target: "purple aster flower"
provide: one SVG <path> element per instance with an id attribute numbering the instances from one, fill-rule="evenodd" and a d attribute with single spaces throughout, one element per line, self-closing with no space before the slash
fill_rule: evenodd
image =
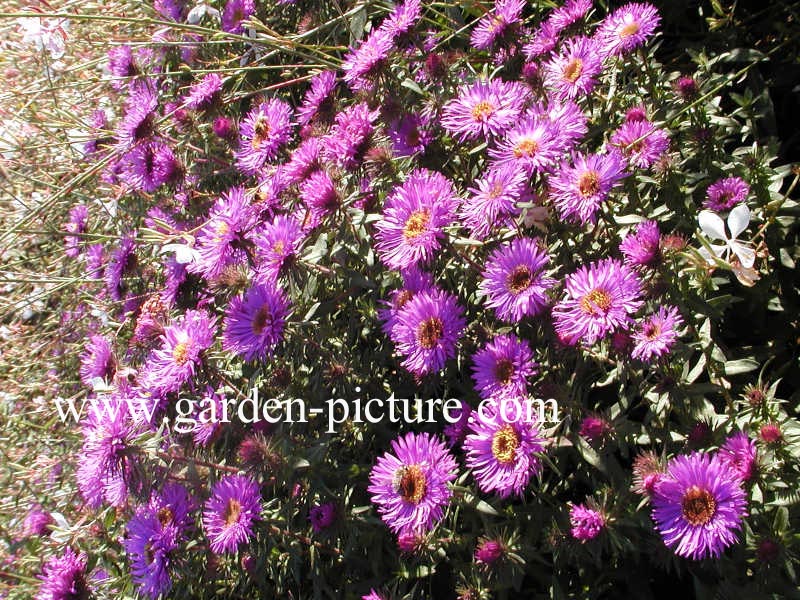
<path id="1" fill-rule="evenodd" d="M 237 134 L 234 122 L 229 118 L 222 116 L 215 118 L 212 124 L 212 129 L 215 135 L 220 138 L 229 141 L 231 141 L 236 138 Z"/>
<path id="2" fill-rule="evenodd" d="M 652 501 L 654 506 L 652 515 L 655 525 L 666 545 L 671 548 L 680 556 L 697 560 L 709 557 L 719 557 L 725 549 L 737 541 L 737 533 L 741 528 L 741 522 L 747 511 L 746 496 L 735 473 L 720 458 L 698 453 L 693 453 L 687 456 L 677 456 L 669 462 L 667 472 L 656 486 Z"/>
<path id="3" fill-rule="evenodd" d="M 458 203 L 452 183 L 441 173 L 418 168 L 410 174 L 404 183 L 394 189 L 384 205 L 383 218 L 376 223 L 376 249 L 382 261 L 391 268 L 400 270 L 429 261 L 441 246 L 440 240 L 445 237 L 444 227 L 452 223 Z"/>
<path id="4" fill-rule="evenodd" d="M 71 548 L 66 548 L 62 556 L 52 556 L 46 563 L 39 577 L 42 581 L 36 596 L 36 600 L 88 600 L 92 593 L 87 581 L 86 564 L 86 557 L 82 554 L 77 556 Z"/>
<path id="5" fill-rule="evenodd" d="M 357 91 L 371 89 L 375 81 L 383 71 L 389 56 L 394 47 L 393 38 L 388 32 L 378 29 L 370 34 L 357 48 L 351 48 L 345 57 L 342 66 L 344 73 L 344 79 L 353 91 Z"/>
<path id="6" fill-rule="evenodd" d="M 544 450 L 544 440 L 540 435 L 537 423 L 538 415 L 531 411 L 520 400 L 508 398 L 485 406 L 473 414 L 474 418 L 470 425 L 470 431 L 463 444 L 466 455 L 466 465 L 471 470 L 480 490 L 487 493 L 494 492 L 504 498 L 513 495 L 522 496 L 532 477 L 538 474 L 542 467 L 538 454 Z"/>
<path id="7" fill-rule="evenodd" d="M 533 359 L 533 353 L 527 341 L 518 339 L 514 334 L 498 335 L 484 347 L 473 355 L 473 377 L 477 389 L 481 397 L 485 399 L 495 399 L 523 397 L 527 395 L 528 378 L 537 373 L 537 364 Z"/>
<path id="8" fill-rule="evenodd" d="M 172 562 L 172 555 L 178 546 L 173 530 L 163 527 L 158 514 L 148 507 L 141 507 L 127 524 L 127 536 L 123 542 L 131 567 L 131 574 L 133 581 L 141 592 L 154 600 L 172 589 L 172 580 L 169 573 L 169 568 Z"/>
<path id="9" fill-rule="evenodd" d="M 482 539 L 476 548 L 474 555 L 475 562 L 479 563 L 486 567 L 490 568 L 496 565 L 506 555 L 506 548 L 502 541 L 494 539 Z"/>
<path id="10" fill-rule="evenodd" d="M 480 291 L 486 298 L 486 305 L 494 309 L 497 317 L 506 322 L 516 323 L 526 316 L 535 316 L 542 312 L 547 303 L 546 291 L 556 282 L 543 274 L 549 262 L 549 258 L 545 250 L 539 246 L 537 238 L 515 238 L 508 244 L 494 250 L 487 260 L 480 285 Z"/>
<path id="11" fill-rule="evenodd" d="M 569 39 L 563 43 L 561 52 L 544 65 L 544 81 L 545 87 L 561 99 L 567 98 L 572 99 L 590 93 L 597 83 L 597 76 L 602 72 L 603 64 L 596 45 L 592 39 L 581 36 Z"/>
<path id="12" fill-rule="evenodd" d="M 103 279 L 104 275 L 104 263 L 105 251 L 103 243 L 98 243 L 87 246 L 86 257 L 86 270 L 85 268 L 86 277 L 90 279 Z"/>
<path id="13" fill-rule="evenodd" d="M 496 79 L 491 81 L 480 80 L 460 88 L 457 97 L 446 104 L 442 111 L 441 124 L 447 131 L 463 142 L 468 140 L 485 139 L 491 136 L 500 136 L 516 124 L 529 97 L 529 90 L 523 84 Z"/>
<path id="14" fill-rule="evenodd" d="M 527 59 L 531 61 L 552 51 L 556 47 L 561 29 L 548 20 L 541 23 L 534 32 L 530 41 L 523 46 L 523 51 Z"/>
<path id="15" fill-rule="evenodd" d="M 85 143 L 83 147 L 83 153 L 88 157 L 92 157 L 100 150 L 110 145 L 112 140 L 106 133 L 109 127 L 108 117 L 105 111 L 101 109 L 93 110 L 89 125 L 91 136 Z"/>
<path id="16" fill-rule="evenodd" d="M 745 181 L 738 177 L 730 177 L 719 180 L 708 187 L 705 200 L 703 206 L 708 209 L 718 212 L 726 211 L 745 201 L 750 191 L 750 187 Z"/>
<path id="17" fill-rule="evenodd" d="M 664 476 L 665 469 L 660 458 L 653 451 L 643 451 L 636 456 L 633 463 L 632 470 L 634 475 L 632 488 L 634 492 L 644 496 L 652 496 L 655 492 L 656 487 Z"/>
<path id="18" fill-rule="evenodd" d="M 606 520 L 602 513 L 598 511 L 581 504 L 576 504 L 571 507 L 570 511 L 571 533 L 572 537 L 584 543 L 597 537 L 603 530 L 606 526 Z"/>
<path id="19" fill-rule="evenodd" d="M 403 288 L 398 290 L 394 290 L 391 294 L 389 302 L 385 302 L 386 308 L 378 309 L 378 316 L 383 321 L 382 329 L 387 335 L 392 336 L 393 329 L 397 322 L 397 315 L 414 296 L 417 293 L 423 290 L 427 290 L 433 287 L 433 279 L 431 275 L 415 267 L 411 267 L 403 272 Z"/>
<path id="20" fill-rule="evenodd" d="M 178 391 L 183 384 L 192 378 L 202 359 L 202 353 L 213 344 L 216 331 L 215 319 L 203 310 L 189 310 L 175 323 L 166 327 L 162 336 L 162 347 L 152 352 L 145 373 L 146 386 L 156 394 Z"/>
<path id="21" fill-rule="evenodd" d="M 236 34 L 241 34 L 243 30 L 242 22 L 248 19 L 255 14 L 256 10 L 255 0 L 228 0 L 223 10 L 221 18 L 221 23 L 223 31 Z"/>
<path id="22" fill-rule="evenodd" d="M 632 337 L 635 343 L 632 353 L 633 358 L 646 362 L 650 362 L 669 353 L 677 339 L 678 335 L 676 330 L 684 323 L 677 308 L 672 306 L 661 306 L 656 313 L 650 316 L 638 325 Z"/>
<path id="23" fill-rule="evenodd" d="M 619 8 L 606 17 L 595 32 L 599 52 L 604 56 L 618 56 L 629 52 L 634 49 L 643 45 L 654 33 L 660 22 L 660 17 L 657 9 L 649 3 L 630 3 Z"/>
<path id="24" fill-rule="evenodd" d="M 105 275 L 106 287 L 110 295 L 112 300 L 118 301 L 122 299 L 125 288 L 123 277 L 134 269 L 136 265 L 135 247 L 136 247 L 134 234 L 126 234 L 121 239 L 118 246 L 112 251 L 105 269 Z"/>
<path id="25" fill-rule="evenodd" d="M 292 131 L 292 110 L 289 104 L 277 98 L 272 98 L 253 107 L 242 121 L 239 128 L 240 140 L 239 150 L 235 153 L 237 166 L 242 172 L 248 175 L 256 175 L 266 162 L 275 158 L 283 145 L 290 139 Z"/>
<path id="26" fill-rule="evenodd" d="M 613 429 L 610 423 L 601 415 L 593 414 L 585 417 L 581 422 L 579 431 L 579 435 L 588 441 L 594 443 L 601 442 Z"/>
<path id="27" fill-rule="evenodd" d="M 35 505 L 28 512 L 23 522 L 22 529 L 22 535 L 25 537 L 44 537 L 50 534 L 50 530 L 49 526 L 55 522 L 52 516 L 49 512 L 43 510 L 41 506 Z"/>
<path id="28" fill-rule="evenodd" d="M 253 522 L 259 519 L 262 510 L 260 486 L 249 477 L 237 475 L 227 475 L 213 486 L 210 497 L 205 503 L 203 515 L 203 524 L 212 551 L 216 553 L 234 553 L 243 543 L 247 543 L 253 535 Z"/>
<path id="29" fill-rule="evenodd" d="M 641 283 L 633 271 L 615 259 L 603 259 L 582 267 L 567 277 L 565 287 L 565 298 L 555 305 L 552 312 L 557 333 L 564 343 L 574 345 L 580 342 L 588 346 L 592 344 L 618 329 L 627 327 L 631 322 L 631 316 L 641 305 Z"/>
<path id="30" fill-rule="evenodd" d="M 457 464 L 443 442 L 427 433 L 409 433 L 391 443 L 392 450 L 379 457 L 370 474 L 369 493 L 383 520 L 395 534 L 402 531 L 427 532 L 442 518 L 452 494 L 448 484 L 457 478 Z"/>
<path id="31" fill-rule="evenodd" d="M 209 279 L 219 277 L 229 265 L 245 263 L 248 258 L 244 249 L 247 234 L 255 225 L 258 216 L 246 195 L 244 188 L 235 187 L 222 194 L 217 200 L 211 210 L 209 218 L 197 234 L 195 246 L 198 256 L 197 260 L 188 264 L 187 268 L 190 272 L 200 274 Z"/>
<path id="32" fill-rule="evenodd" d="M 191 86 L 187 95 L 184 100 L 183 104 L 186 108 L 196 110 L 206 109 L 210 107 L 218 97 L 223 87 L 223 79 L 218 73 L 209 73 L 204 76 L 202 80 L 196 83 Z"/>
<path id="33" fill-rule="evenodd" d="M 133 82 L 130 86 L 129 96 L 125 106 L 125 113 L 117 129 L 117 137 L 119 144 L 126 148 L 138 142 L 149 138 L 154 133 L 156 118 L 156 111 L 158 104 L 157 93 L 149 82 Z"/>
<path id="34" fill-rule="evenodd" d="M 463 314 L 463 308 L 459 305 L 456 297 L 444 291 L 435 288 L 418 292 L 398 313 L 395 324 L 390 334 L 400 354 L 404 357 L 403 366 L 420 377 L 443 368 L 447 360 L 454 357 L 456 353 L 456 344 L 466 324 Z"/>
<path id="35" fill-rule="evenodd" d="M 99 508 L 104 501 L 116 507 L 124 506 L 127 500 L 134 469 L 135 446 L 134 442 L 137 436 L 141 434 L 141 427 L 134 424 L 128 411 L 127 399 L 121 394 L 115 394 L 101 399 L 92 404 L 93 410 L 89 411 L 82 426 L 83 444 L 79 455 L 76 476 L 78 486 L 88 505 L 92 508 Z"/>
<path id="36" fill-rule="evenodd" d="M 112 86 L 119 91 L 126 85 L 127 79 L 138 74 L 138 69 L 135 63 L 131 47 L 126 45 L 111 47 L 108 53 L 108 69 L 112 76 Z"/>
<path id="37" fill-rule="evenodd" d="M 328 115 L 332 112 L 333 106 L 333 92 L 336 86 L 336 73 L 333 71 L 323 71 L 312 78 L 308 89 L 301 104 L 297 109 L 297 121 L 301 126 L 306 125 L 317 119 Z"/>
<path id="38" fill-rule="evenodd" d="M 548 183 L 551 197 L 562 219 L 577 221 L 582 224 L 595 223 L 597 211 L 607 199 L 610 192 L 626 176 L 624 159 L 618 152 L 613 151 L 607 154 L 579 154 L 573 157 L 572 164 L 563 163 L 554 176 L 549 177 Z"/>
<path id="39" fill-rule="evenodd" d="M 310 509 L 308 518 L 312 526 L 314 533 L 319 534 L 331 527 L 335 523 L 337 515 L 337 508 L 334 502 L 319 504 L 314 506 Z"/>
<path id="40" fill-rule="evenodd" d="M 564 5 L 553 10 L 548 17 L 547 21 L 559 31 L 562 31 L 574 23 L 586 16 L 592 6 L 592 0 L 568 0 Z"/>
<path id="41" fill-rule="evenodd" d="M 176 157 L 170 147 L 158 140 L 138 144 L 125 154 L 122 160 L 122 166 L 121 179 L 133 189 L 142 191 L 146 193 L 153 193 L 163 184 L 175 181 L 181 169 Z"/>
<path id="42" fill-rule="evenodd" d="M 756 472 L 757 468 L 757 447 L 755 441 L 750 439 L 746 433 L 740 431 L 727 438 L 725 442 L 720 448 L 717 456 L 726 468 L 737 476 L 743 483 L 751 480 Z"/>
<path id="43" fill-rule="evenodd" d="M 186 6 L 184 2 L 180 0 L 154 0 L 154 7 L 157 12 L 165 18 L 177 22 L 182 22 L 184 10 Z"/>
<path id="44" fill-rule="evenodd" d="M 300 197 L 303 201 L 309 214 L 303 221 L 303 228 L 307 230 L 313 229 L 320 225 L 324 218 L 332 214 L 339 208 L 341 201 L 333 180 L 325 170 L 316 170 L 299 186 Z"/>
<path id="45" fill-rule="evenodd" d="M 272 222 L 263 225 L 255 239 L 258 262 L 257 281 L 264 283 L 277 281 L 278 277 L 290 267 L 298 255 L 303 243 L 305 236 L 299 223 L 291 217 L 282 215 L 277 215 Z"/>
<path id="46" fill-rule="evenodd" d="M 538 103 L 532 107 L 530 112 L 539 120 L 550 124 L 556 140 L 556 145 L 564 152 L 568 151 L 575 143 L 583 138 L 588 131 L 588 117 L 573 100 L 551 100 L 548 104 Z"/>
<path id="47" fill-rule="evenodd" d="M 274 349 L 284 336 L 284 331 L 289 313 L 289 302 L 281 289 L 274 284 L 256 284 L 243 295 L 232 299 L 226 312 L 223 337 L 223 349 L 233 352 L 248 361 L 265 358 L 272 355 Z"/>
<path id="48" fill-rule="evenodd" d="M 681 99 L 689 101 L 697 97 L 699 89 L 697 81 L 692 76 L 683 76 L 673 83 L 673 88 L 675 92 Z"/>
<path id="49" fill-rule="evenodd" d="M 461 444 L 468 431 L 470 420 L 473 416 L 473 409 L 466 403 L 459 399 L 460 406 L 460 410 L 457 421 L 450 423 L 444 428 L 443 432 L 451 448 Z M 449 416 L 454 416 L 451 411 Z"/>
<path id="50" fill-rule="evenodd" d="M 638 224 L 635 232 L 627 235 L 620 245 L 620 250 L 624 256 L 624 259 L 627 264 L 635 266 L 652 266 L 658 263 L 661 258 L 660 243 L 661 239 L 657 221 L 644 221 Z"/>
<path id="51" fill-rule="evenodd" d="M 81 239 L 78 235 L 83 234 L 86 230 L 88 218 L 88 208 L 82 204 L 78 204 L 70 209 L 68 222 L 65 225 L 65 232 L 76 235 L 67 235 L 64 239 L 66 248 L 65 252 L 66 256 L 73 258 L 78 257 L 80 250 L 79 244 Z"/>
<path id="52" fill-rule="evenodd" d="M 475 182 L 475 187 L 467 189 L 471 196 L 462 203 L 459 213 L 460 220 L 470 231 L 470 237 L 480 240 L 485 239 L 496 227 L 513 225 L 513 218 L 521 213 L 516 203 L 529 201 L 532 197 L 528 189 L 526 172 L 511 163 L 503 163 L 489 169 L 483 177 Z"/>
<path id="53" fill-rule="evenodd" d="M 421 4 L 420 0 L 408 0 L 396 6 L 392 12 L 380 25 L 379 30 L 389 35 L 393 40 L 402 42 L 404 37 L 406 38 L 421 16 Z"/>
<path id="54" fill-rule="evenodd" d="M 369 146 L 374 129 L 373 122 L 378 118 L 378 111 L 371 111 L 366 101 L 351 106 L 338 113 L 335 118 L 335 122 L 330 132 L 324 139 L 323 154 L 326 159 L 332 163 L 349 170 L 355 169 L 359 164 Z"/>
<path id="55" fill-rule="evenodd" d="M 560 155 L 562 150 L 552 124 L 530 115 L 520 121 L 499 140 L 497 147 L 489 150 L 489 154 L 495 165 L 512 165 L 516 168 L 523 170 L 529 178 L 538 171 L 546 170 Z"/>
<path id="56" fill-rule="evenodd" d="M 483 16 L 473 29 L 470 38 L 471 45 L 480 50 L 489 50 L 497 40 L 502 39 L 516 24 L 520 23 L 523 9 L 525 4 L 524 0 L 496 0 L 494 9 Z"/>
<path id="57" fill-rule="evenodd" d="M 611 145 L 619 148 L 631 165 L 643 168 L 648 168 L 660 158 L 667 150 L 669 146 L 669 137 L 666 131 L 658 128 L 646 119 L 638 121 L 626 121 L 610 138 Z"/>
<path id="58" fill-rule="evenodd" d="M 427 146 L 434 139 L 429 127 L 429 119 L 412 112 L 394 120 L 388 125 L 387 132 L 392 144 L 393 153 L 398 157 L 405 157 L 424 152 Z"/>
<path id="59" fill-rule="evenodd" d="M 625 122 L 636 121 L 647 121 L 647 108 L 643 105 L 637 105 L 633 106 L 626 110 L 625 117 Z"/>
<path id="60" fill-rule="evenodd" d="M 111 381 L 116 371 L 117 363 L 111 345 L 106 338 L 100 335 L 92 335 L 89 339 L 81 358 L 80 374 L 81 380 L 87 387 L 92 388 L 94 378 L 100 378 L 108 382 Z"/>
<path id="61" fill-rule="evenodd" d="M 174 539 L 182 539 L 194 524 L 193 512 L 195 508 L 194 500 L 184 486 L 175 482 L 167 482 L 159 493 L 153 494 L 147 507 L 157 516 L 162 529 L 169 530 Z"/>
<path id="62" fill-rule="evenodd" d="M 288 161 L 283 166 L 283 176 L 289 184 L 298 184 L 307 178 L 314 172 L 322 168 L 321 160 L 322 140 L 316 137 L 311 137 L 302 141 L 298 147 L 293 150 Z"/>
<path id="63" fill-rule="evenodd" d="M 269 218 L 284 212 L 284 208 L 287 203 L 284 194 L 290 189 L 291 183 L 286 173 L 285 163 L 280 165 L 273 165 L 266 168 L 259 174 L 259 182 L 255 196 L 256 205 L 255 210 L 260 213 L 261 218 Z"/>

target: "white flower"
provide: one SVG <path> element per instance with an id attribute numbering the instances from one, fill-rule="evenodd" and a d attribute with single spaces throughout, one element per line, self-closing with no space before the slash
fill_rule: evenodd
<path id="1" fill-rule="evenodd" d="M 39 50 L 47 49 L 53 59 L 58 59 L 65 55 L 67 32 L 69 25 L 69 21 L 62 19 L 47 19 L 35 17 L 23 17 L 16 20 L 23 35 L 22 42 L 32 44 Z"/>
<path id="2" fill-rule="evenodd" d="M 752 267 L 755 261 L 755 251 L 736 239 L 749 225 L 750 217 L 750 212 L 746 204 L 739 204 L 728 214 L 727 223 L 730 236 L 726 232 L 725 225 L 720 216 L 713 212 L 708 210 L 701 211 L 698 216 L 698 221 L 703 234 L 710 239 L 725 242 L 721 244 L 708 243 L 711 251 L 704 247 L 699 250 L 700 254 L 712 265 L 716 264 L 715 257 L 728 262 L 732 253 L 736 256 L 743 267 L 748 268 Z"/>
<path id="3" fill-rule="evenodd" d="M 182 244 L 172 243 L 170 244 L 165 244 L 161 249 L 161 253 L 175 252 L 176 262 L 180 264 L 187 264 L 198 261 L 200 257 L 199 252 L 187 244 Z"/>

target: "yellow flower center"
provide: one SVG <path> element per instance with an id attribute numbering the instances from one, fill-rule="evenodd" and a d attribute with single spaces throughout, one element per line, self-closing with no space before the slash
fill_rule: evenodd
<path id="1" fill-rule="evenodd" d="M 473 117 L 475 121 L 484 121 L 496 111 L 494 107 L 489 101 L 483 100 L 485 101 L 478 102 L 473 108 L 471 112 Z"/>
<path id="2" fill-rule="evenodd" d="M 514 461 L 516 455 L 516 451 L 520 444 L 519 436 L 511 425 L 507 424 L 502 428 L 495 432 L 493 436 L 491 449 L 492 453 L 496 460 L 502 464 L 508 464 Z"/>
<path id="3" fill-rule="evenodd" d="M 529 138 L 525 138 L 516 144 L 513 149 L 514 158 L 531 157 L 539 150 L 539 143 L 535 140 Z"/>
<path id="4" fill-rule="evenodd" d="M 600 185 L 599 174 L 595 171 L 589 171 L 582 173 L 578 180 L 578 188 L 582 196 L 587 197 L 598 194 L 600 190 Z"/>
<path id="5" fill-rule="evenodd" d="M 580 304 L 581 310 L 585 313 L 595 316 L 608 311 L 612 304 L 612 297 L 607 291 L 597 288 L 587 294 L 581 299 Z"/>
<path id="6" fill-rule="evenodd" d="M 571 62 L 567 64 L 563 71 L 563 77 L 567 82 L 573 83 L 581 76 L 583 69 L 583 61 L 579 58 L 574 58 Z"/>
<path id="7" fill-rule="evenodd" d="M 417 210 L 411 214 L 407 220 L 403 231 L 403 235 L 406 240 L 412 240 L 424 233 L 428 225 L 430 218 L 430 213 L 426 210 Z"/>
<path id="8" fill-rule="evenodd" d="M 629 23 L 620 29 L 618 34 L 620 39 L 624 40 L 638 33 L 640 29 L 639 23 L 634 21 L 634 22 Z"/>
<path id="9" fill-rule="evenodd" d="M 172 354 L 175 361 L 178 365 L 182 365 L 186 363 L 188 359 L 188 355 L 189 347 L 187 342 L 179 342 L 174 348 Z"/>

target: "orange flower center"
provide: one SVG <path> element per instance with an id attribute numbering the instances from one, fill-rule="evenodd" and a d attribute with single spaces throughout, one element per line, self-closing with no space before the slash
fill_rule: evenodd
<path id="1" fill-rule="evenodd" d="M 579 58 L 574 58 L 571 62 L 567 64 L 563 71 L 563 77 L 567 82 L 573 83 L 581 76 L 583 69 L 583 61 Z"/>
<path id="2" fill-rule="evenodd" d="M 228 501 L 223 514 L 223 519 L 226 526 L 230 526 L 238 522 L 242 509 L 241 504 L 237 499 L 231 498 Z"/>
<path id="3" fill-rule="evenodd" d="M 172 354 L 175 361 L 178 365 L 182 365 L 186 363 L 188 359 L 188 352 L 189 348 L 187 342 L 179 342 L 174 348 Z"/>
<path id="4" fill-rule="evenodd" d="M 703 525 L 707 524 L 712 519 L 716 512 L 717 503 L 710 492 L 697 486 L 691 486 L 684 495 L 682 501 L 682 513 L 687 522 L 694 526 Z"/>
<path id="5" fill-rule="evenodd" d="M 427 482 L 424 471 L 420 466 L 415 464 L 402 467 L 396 472 L 396 483 L 395 488 L 404 500 L 413 504 L 419 504 L 425 496 L 427 489 Z"/>
<path id="6" fill-rule="evenodd" d="M 620 29 L 618 34 L 620 39 L 624 40 L 638 33 L 640 29 L 639 23 L 634 21 L 626 25 Z"/>
<path id="7" fill-rule="evenodd" d="M 599 174 L 595 171 L 589 171 L 582 173 L 578 180 L 578 188 L 582 196 L 587 197 L 598 194 L 600 190 Z"/>
<path id="8" fill-rule="evenodd" d="M 484 121 L 488 119 L 495 111 L 494 107 L 489 101 L 483 100 L 485 101 L 478 102 L 473 108 L 471 112 L 474 120 L 479 121 Z"/>
<path id="9" fill-rule="evenodd" d="M 581 309 L 584 313 L 589 314 L 594 316 L 608 311 L 612 304 L 612 297 L 607 291 L 597 288 L 587 294 L 581 299 L 580 304 Z"/>
<path id="10" fill-rule="evenodd" d="M 525 138 L 516 144 L 513 149 L 514 158 L 531 157 L 539 150 L 539 143 L 535 140 L 529 138 Z"/>

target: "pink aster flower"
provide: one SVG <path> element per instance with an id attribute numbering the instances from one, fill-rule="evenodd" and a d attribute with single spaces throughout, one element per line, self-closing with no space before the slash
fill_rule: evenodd
<path id="1" fill-rule="evenodd" d="M 570 512 L 571 531 L 572 537 L 584 543 L 599 536 L 606 527 L 606 520 L 602 513 L 583 504 L 576 504 L 571 507 Z"/>
<path id="2" fill-rule="evenodd" d="M 684 323 L 676 307 L 670 306 L 660 306 L 657 312 L 645 319 L 642 323 L 638 325 L 632 336 L 635 344 L 631 354 L 633 358 L 646 362 L 651 362 L 655 359 L 667 355 L 677 340 L 678 335 L 676 330 Z"/>
<path id="3" fill-rule="evenodd" d="M 555 305 L 552 312 L 556 330 L 561 340 L 573 346 L 579 342 L 586 345 L 591 345 L 617 329 L 629 327 L 632 315 L 641 305 L 641 284 L 637 276 L 626 266 L 614 259 L 604 259 L 582 267 L 567 277 L 565 285 L 565 297 Z"/>
<path id="4" fill-rule="evenodd" d="M 563 44 L 561 52 L 545 64 L 544 84 L 546 88 L 552 92 L 559 98 L 567 98 L 572 99 L 590 93 L 597 83 L 597 77 L 602 71 L 602 61 L 595 43 L 592 39 L 584 37 L 577 37 L 566 40 Z"/>
<path id="5" fill-rule="evenodd" d="M 719 450 L 718 457 L 723 464 L 734 473 L 741 481 L 746 482 L 751 480 L 755 474 L 757 469 L 757 447 L 755 441 L 750 439 L 746 433 L 740 431 L 727 438 L 725 442 Z"/>
<path id="6" fill-rule="evenodd" d="M 610 144 L 618 148 L 627 159 L 631 165 L 643 168 L 648 168 L 656 162 L 669 148 L 669 137 L 666 131 L 658 128 L 652 123 L 646 120 L 627 121 L 610 137 Z"/>
<path id="7" fill-rule="evenodd" d="M 512 128 L 503 135 L 496 147 L 489 150 L 489 154 L 495 165 L 511 165 L 525 172 L 528 177 L 551 166 L 561 153 L 562 147 L 558 142 L 557 134 L 552 124 L 534 115 L 529 115 L 521 120 Z"/>
<path id="8" fill-rule="evenodd" d="M 252 536 L 254 521 L 259 520 L 262 509 L 260 487 L 255 481 L 248 477 L 239 475 L 227 475 L 218 481 L 211 490 L 211 496 L 205 503 L 203 514 L 203 526 L 212 551 L 219 554 L 236 552 L 241 545 L 248 542 Z"/>
<path id="9" fill-rule="evenodd" d="M 749 185 L 742 179 L 738 177 L 729 177 L 717 181 L 708 187 L 705 200 L 702 206 L 716 212 L 721 212 L 729 210 L 746 200 L 750 190 Z"/>
<path id="10" fill-rule="evenodd" d="M 491 48 L 497 40 L 502 39 L 513 26 L 521 22 L 522 12 L 525 4 L 524 0 L 497 0 L 493 9 L 481 18 L 473 29 L 470 38 L 471 45 L 480 50 L 486 50 Z"/>
<path id="11" fill-rule="evenodd" d="M 493 399 L 525 397 L 527 393 L 528 379 L 537 372 L 537 364 L 533 359 L 533 353 L 527 341 L 518 339 L 514 334 L 498 335 L 473 356 L 473 377 L 476 387 L 482 398 L 487 399 Z"/>
<path id="12" fill-rule="evenodd" d="M 249 289 L 244 295 L 233 298 L 226 312 L 223 337 L 223 349 L 241 356 L 247 361 L 265 358 L 273 353 L 274 349 L 284 336 L 284 331 L 289 313 L 289 302 L 281 289 L 274 284 L 257 284 Z"/>
<path id="13" fill-rule="evenodd" d="M 461 141 L 473 140 L 501 135 L 516 123 L 529 97 L 529 91 L 523 84 L 495 79 L 490 81 L 480 80 L 460 88 L 457 97 L 446 104 L 442 111 L 441 124 L 450 133 Z"/>
<path id="14" fill-rule="evenodd" d="M 460 205 L 459 216 L 461 222 L 469 229 L 471 237 L 481 240 L 485 239 L 494 228 L 513 225 L 513 218 L 521 213 L 516 203 L 529 201 L 532 197 L 528 190 L 526 172 L 510 163 L 504 163 L 490 168 L 483 177 L 475 181 L 475 186 L 468 189 L 470 196 Z"/>
<path id="15" fill-rule="evenodd" d="M 272 98 L 253 107 L 241 122 L 239 130 L 240 138 L 240 145 L 236 155 L 237 167 L 244 173 L 248 175 L 256 175 L 266 162 L 275 158 L 282 147 L 288 142 L 292 132 L 292 110 L 289 104 L 276 98 Z"/>
<path id="16" fill-rule="evenodd" d="M 598 50 L 605 56 L 621 55 L 643 45 L 655 32 L 660 22 L 660 17 L 658 11 L 653 5 L 646 3 L 630 3 L 619 8 L 606 17 L 595 32 L 595 38 L 598 44 Z"/>

